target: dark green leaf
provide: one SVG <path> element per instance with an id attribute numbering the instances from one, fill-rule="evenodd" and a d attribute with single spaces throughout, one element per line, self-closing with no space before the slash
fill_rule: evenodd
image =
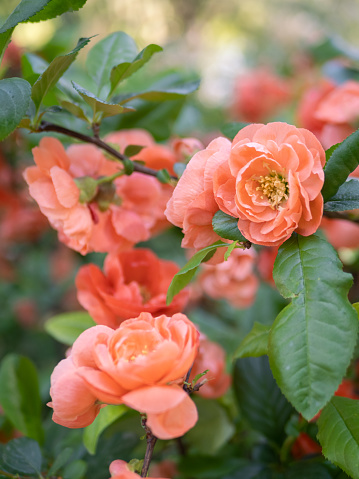
<path id="1" fill-rule="evenodd" d="M 196 272 L 198 267 L 201 263 L 210 259 L 209 255 L 214 253 L 217 248 L 227 246 L 229 244 L 219 241 L 195 253 L 191 259 L 187 263 L 173 278 L 167 292 L 167 299 L 166 299 L 168 306 L 172 301 L 173 297 L 181 291 L 191 280 L 194 276 Z"/>
<path id="2" fill-rule="evenodd" d="M 54 59 L 47 68 L 39 77 L 32 88 L 32 95 L 31 95 L 37 109 L 38 110 L 45 95 L 58 81 L 76 58 L 78 53 L 83 47 L 87 45 L 91 38 L 80 38 L 77 45 L 69 54 L 59 56 Z"/>
<path id="3" fill-rule="evenodd" d="M 243 122 L 234 122 L 226 124 L 221 128 L 221 131 L 225 136 L 231 140 L 235 139 L 234 138 L 240 130 L 249 125 L 249 123 Z"/>
<path id="4" fill-rule="evenodd" d="M 196 403 L 199 413 L 199 418 L 196 424 L 186 435 L 186 443 L 188 442 L 192 447 L 200 453 L 215 454 L 233 435 L 235 431 L 234 426 L 228 417 L 226 412 L 223 407 L 219 405 L 217 401 L 196 397 Z M 216 434 L 212 434 L 214 430 Z"/>
<path id="5" fill-rule="evenodd" d="M 332 479 L 332 476 L 325 465 L 321 464 L 317 462 L 306 460 L 308 461 L 302 461 L 296 462 L 290 466 L 286 472 L 285 471 L 284 479 Z"/>
<path id="6" fill-rule="evenodd" d="M 352 281 L 351 275 L 343 272 L 341 263 L 333 247 L 323 239 L 315 235 L 305 237 L 294 235 L 280 247 L 274 266 L 273 275 L 276 284 L 283 297 L 292 299 L 291 303 L 280 312 L 272 326 L 269 338 L 269 356 L 272 370 L 278 384 L 286 396 L 301 414 L 309 420 L 326 404 L 338 387 L 348 367 L 356 342 L 358 323 L 356 312 L 349 302 L 347 297 Z"/>
<path id="7" fill-rule="evenodd" d="M 52 476 L 56 474 L 69 460 L 72 455 L 74 450 L 71 448 L 67 447 L 58 454 L 48 472 L 48 476 Z"/>
<path id="8" fill-rule="evenodd" d="M 126 158 L 126 159 L 123 160 L 124 170 L 125 170 L 125 174 L 129 176 L 134 172 L 134 162 Z"/>
<path id="9" fill-rule="evenodd" d="M 88 313 L 77 311 L 75 312 L 63 313 L 53 317 L 45 322 L 44 327 L 47 332 L 58 341 L 71 346 L 82 332 L 91 327 L 96 325 L 96 324 Z"/>
<path id="10" fill-rule="evenodd" d="M 155 53 L 163 51 L 163 50 L 159 45 L 151 44 L 141 51 L 132 62 L 128 62 L 122 63 L 112 68 L 110 76 L 111 86 L 111 93 L 113 92 L 120 82 L 129 77 L 136 72 L 141 68 L 150 60 Z"/>
<path id="11" fill-rule="evenodd" d="M 247 241 L 238 228 L 238 219 L 231 216 L 227 214 L 220 210 L 213 216 L 212 223 L 213 229 L 215 233 L 216 233 L 221 237 L 225 239 L 242 242 Z"/>
<path id="12" fill-rule="evenodd" d="M 98 42 L 90 51 L 87 57 L 86 64 L 88 72 L 98 86 L 98 93 L 100 93 L 101 88 L 110 81 L 110 74 L 112 69 L 121 63 L 132 62 L 135 58 L 138 52 L 137 46 L 132 38 L 124 32 L 115 32 Z"/>
<path id="13" fill-rule="evenodd" d="M 244 416 L 253 428 L 261 433 L 266 437 L 281 444 L 285 436 L 285 425 L 293 411 L 292 407 L 282 394 L 273 377 L 269 366 L 268 359 L 266 356 L 255 358 L 246 358 L 240 359 L 235 362 L 233 384 L 239 406 Z"/>
<path id="14" fill-rule="evenodd" d="M 334 150 L 326 164 L 325 169 L 325 179 L 322 194 L 325 202 L 333 197 L 337 192 L 339 188 L 346 180 L 350 173 L 354 171 L 359 164 L 359 129 L 347 138 Z"/>
<path id="15" fill-rule="evenodd" d="M 137 155 L 144 147 L 145 146 L 135 145 L 129 145 L 125 148 L 124 153 L 124 155 L 128 157 L 131 157 Z"/>
<path id="16" fill-rule="evenodd" d="M 0 64 L 1 64 L 4 53 L 10 41 L 12 33 L 14 29 L 13 27 L 5 32 L 0 34 Z"/>
<path id="17" fill-rule="evenodd" d="M 92 424 L 88 426 L 84 429 L 83 440 L 84 445 L 90 454 L 95 454 L 99 438 L 103 431 L 121 417 L 128 411 L 127 407 L 123 405 L 109 405 L 104 408 L 100 410 L 100 412 Z"/>
<path id="18" fill-rule="evenodd" d="M 119 102 L 122 104 L 126 103 L 137 98 L 149 101 L 153 101 L 157 102 L 180 99 L 185 96 L 193 92 L 199 88 L 200 81 L 192 81 L 178 86 L 156 91 L 151 91 L 145 92 L 125 94 Z"/>
<path id="19" fill-rule="evenodd" d="M 72 82 L 75 89 L 92 109 L 95 115 L 98 111 L 102 113 L 102 118 L 108 117 L 128 112 L 134 110 L 131 108 L 126 108 L 118 104 L 114 104 L 106 102 L 96 97 L 94 94 L 83 88 L 74 82 Z"/>
<path id="20" fill-rule="evenodd" d="M 262 356 L 268 354 L 268 341 L 270 329 L 270 326 L 255 322 L 253 328 L 250 333 L 246 336 L 238 348 L 235 353 L 234 358 L 249 357 L 257 357 Z"/>
<path id="21" fill-rule="evenodd" d="M 6 20 L 4 24 L 0 28 L 0 34 L 1 34 L 16 26 L 19 23 L 28 21 L 32 17 L 39 12 L 44 9 L 44 7 L 53 0 L 22 0 Z"/>
<path id="22" fill-rule="evenodd" d="M 0 402 L 6 416 L 17 429 L 29 437 L 41 442 L 43 441 L 43 432 L 41 420 L 41 401 L 39 391 L 39 385 L 37 373 L 35 366 L 28 358 L 14 354 L 10 354 L 3 359 L 0 371 Z"/>
<path id="23" fill-rule="evenodd" d="M 171 182 L 171 177 L 167 169 L 162 169 L 160 170 L 159 170 L 156 176 L 159 181 L 164 184 L 167 184 Z"/>
<path id="24" fill-rule="evenodd" d="M 31 88 L 30 84 L 25 80 L 18 78 L 11 78 L 9 79 L 0 80 L 0 141 L 6 138 L 18 125 L 26 113 L 30 102 Z"/>
<path id="25" fill-rule="evenodd" d="M 332 156 L 333 152 L 337 149 L 340 144 L 341 143 L 336 143 L 338 144 L 333 145 L 328 149 L 325 151 L 326 157 L 326 161 L 328 161 L 331 156 Z"/>
<path id="26" fill-rule="evenodd" d="M 359 208 L 359 179 L 351 179 L 348 180 L 340 186 L 337 192 L 329 201 L 324 204 L 324 210 L 334 212 L 350 210 L 357 209 Z"/>
<path id="27" fill-rule="evenodd" d="M 81 460 L 75 460 L 66 466 L 63 473 L 63 479 L 81 479 L 83 478 L 85 474 L 87 469 L 87 465 L 85 461 Z"/>
<path id="28" fill-rule="evenodd" d="M 35 474 L 40 475 L 41 473 L 42 457 L 40 448 L 37 442 L 33 439 L 22 437 L 13 440 L 6 444 L 3 454 L 3 463 L 14 471 L 21 474 L 31 475 Z"/>
<path id="29" fill-rule="evenodd" d="M 54 18 L 67 12 L 72 12 L 77 11 L 82 8 L 85 4 L 87 0 L 51 0 L 42 11 L 41 11 L 34 16 L 29 19 L 30 22 L 37 22 L 46 20 Z"/>
<path id="30" fill-rule="evenodd" d="M 333 397 L 323 410 L 318 420 L 319 431 L 318 438 L 322 446 L 322 451 L 324 456 L 344 470 L 348 475 L 354 479 L 359 479 L 359 401 L 342 397 Z"/>

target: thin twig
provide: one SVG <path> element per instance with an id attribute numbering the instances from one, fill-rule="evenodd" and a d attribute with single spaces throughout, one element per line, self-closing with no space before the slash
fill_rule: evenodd
<path id="1" fill-rule="evenodd" d="M 146 439 L 147 443 L 145 455 L 142 469 L 141 473 L 141 477 L 147 477 L 147 475 L 150 464 L 152 458 L 155 445 L 157 441 L 157 437 L 153 435 L 153 434 L 149 427 L 148 427 L 146 422 L 147 422 L 146 418 L 142 418 L 142 425 L 144 428 L 146 432 Z"/>
<path id="2" fill-rule="evenodd" d="M 54 124 L 46 122 L 41 122 L 36 132 L 40 133 L 45 132 L 54 132 L 62 134 L 77 139 L 86 143 L 93 144 L 109 153 L 117 159 L 123 162 L 130 159 L 128 157 L 122 154 L 103 141 L 99 138 L 86 135 L 66 128 L 59 125 Z M 133 162 L 134 167 L 134 171 L 155 177 L 157 177 L 158 171 L 147 167 L 143 165 Z M 178 178 L 172 175 L 171 178 L 177 180 Z"/>

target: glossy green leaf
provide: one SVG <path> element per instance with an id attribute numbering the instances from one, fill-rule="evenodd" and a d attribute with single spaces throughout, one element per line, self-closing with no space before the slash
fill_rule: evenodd
<path id="1" fill-rule="evenodd" d="M 174 276 L 170 285 L 167 292 L 167 299 L 166 299 L 168 306 L 172 301 L 173 297 L 181 291 L 191 280 L 194 276 L 199 266 L 202 262 L 206 261 L 211 258 L 218 247 L 228 247 L 229 244 L 219 241 L 195 253 L 192 257 L 182 269 Z"/>
<path id="2" fill-rule="evenodd" d="M 340 144 L 341 143 L 336 143 L 338 144 L 333 145 L 328 149 L 325 151 L 326 157 L 326 161 L 328 161 L 331 156 L 332 156 L 333 152 L 337 149 Z"/>
<path id="3" fill-rule="evenodd" d="M 123 104 L 136 99 L 140 99 L 150 101 L 159 102 L 163 101 L 176 100 L 180 99 L 189 94 L 192 93 L 198 89 L 200 81 L 191 81 L 177 86 L 166 89 L 160 90 L 126 94 L 120 97 L 119 98 L 119 103 Z"/>
<path id="4" fill-rule="evenodd" d="M 279 291 L 283 297 L 292 299 L 291 303 L 281 311 L 273 324 L 269 337 L 269 355 L 271 367 L 278 384 L 288 399 L 303 416 L 309 420 L 327 403 L 338 387 L 348 367 L 356 342 L 358 323 L 356 312 L 349 302 L 347 297 L 352 281 L 351 275 L 343 272 L 341 263 L 333 247 L 323 239 L 315 235 L 304 237 L 295 234 L 280 247 L 274 266 L 273 276 Z"/>
<path id="5" fill-rule="evenodd" d="M 22 437 L 13 440 L 7 443 L 4 449 L 2 457 L 5 466 L 16 472 L 21 474 L 32 475 L 36 474 L 39 477 L 41 473 L 42 459 L 41 451 L 38 443 L 33 439 Z"/>
<path id="6" fill-rule="evenodd" d="M 281 444 L 285 436 L 285 426 L 289 418 L 293 411 L 293 409 L 281 392 L 274 379 L 270 369 L 268 359 L 266 356 L 255 358 L 246 358 L 238 359 L 235 363 L 233 379 L 233 385 L 237 400 L 244 417 L 250 424 L 253 428 L 261 433 L 269 439 Z"/>
<path id="7" fill-rule="evenodd" d="M 228 138 L 231 140 L 235 139 L 234 138 L 240 130 L 249 125 L 249 123 L 243 122 L 232 122 L 225 125 L 221 128 L 221 132 Z"/>
<path id="8" fill-rule="evenodd" d="M 359 129 L 347 138 L 334 150 L 326 164 L 325 169 L 325 179 L 322 194 L 325 202 L 332 198 L 337 192 L 339 188 L 346 180 L 350 173 L 354 171 L 359 164 Z"/>
<path id="9" fill-rule="evenodd" d="M 16 354 L 10 354 L 2 360 L 0 371 L 0 402 L 6 416 L 17 429 L 27 436 L 41 442 L 43 441 L 43 432 L 41 418 L 41 402 L 39 390 L 39 383 L 36 368 L 30 359 Z"/>
<path id="10" fill-rule="evenodd" d="M 96 97 L 94 94 L 83 88 L 74 82 L 72 82 L 75 89 L 92 109 L 95 115 L 96 113 L 101 112 L 102 114 L 102 118 L 118 115 L 119 114 L 128 112 L 134 110 L 131 108 L 126 108 L 118 104 L 114 104 L 106 102 Z"/>
<path id="11" fill-rule="evenodd" d="M 334 212 L 350 210 L 357 209 L 359 208 L 359 179 L 349 179 L 344 183 L 340 186 L 336 194 L 330 198 L 331 199 L 324 204 L 324 210 Z"/>
<path id="12" fill-rule="evenodd" d="M 43 99 L 47 93 L 58 81 L 73 62 L 82 48 L 87 45 L 91 38 L 80 38 L 77 45 L 70 53 L 56 57 L 49 65 L 46 70 L 42 73 L 32 87 L 32 93 L 31 95 L 37 109 L 39 108 Z"/>
<path id="13" fill-rule="evenodd" d="M 115 90 L 119 83 L 128 78 L 136 72 L 146 64 L 152 57 L 156 53 L 164 50 L 159 46 L 154 44 L 150 44 L 137 55 L 132 62 L 128 62 L 122 63 L 112 68 L 110 76 L 111 88 L 111 93 Z"/>
<path id="14" fill-rule="evenodd" d="M 90 75 L 98 86 L 98 93 L 100 93 L 101 88 L 105 85 L 110 82 L 110 75 L 113 68 L 122 63 L 132 62 L 138 54 L 138 50 L 135 42 L 130 36 L 123 32 L 114 32 L 96 44 L 90 51 L 87 57 L 86 64 L 87 69 Z"/>
<path id="15" fill-rule="evenodd" d="M 92 424 L 88 426 L 84 429 L 83 440 L 84 445 L 90 454 L 95 454 L 96 452 L 97 444 L 101 434 L 108 427 L 125 414 L 128 410 L 127 406 L 121 405 L 110 405 L 101 409 L 100 412 Z"/>
<path id="16" fill-rule="evenodd" d="M 224 408 L 215 400 L 204 399 L 200 397 L 196 397 L 196 405 L 199 413 L 197 423 L 186 435 L 186 443 L 189 443 L 198 453 L 214 454 L 233 436 L 235 429 Z M 212 434 L 214 430 L 216 434 Z"/>
<path id="17" fill-rule="evenodd" d="M 0 141 L 6 138 L 18 125 L 26 113 L 30 102 L 31 88 L 30 84 L 25 80 L 18 78 L 12 78 L 0 80 Z"/>
<path id="18" fill-rule="evenodd" d="M 82 332 L 91 327 L 96 325 L 96 324 L 89 314 L 85 312 L 80 312 L 76 311 L 76 312 L 63 313 L 53 317 L 45 322 L 44 327 L 47 332 L 55 339 L 67 345 L 71 346 Z"/>
<path id="19" fill-rule="evenodd" d="M 262 356 L 268 354 L 268 343 L 270 328 L 270 326 L 255 322 L 252 329 L 249 334 L 245 337 L 238 348 L 235 353 L 234 358 L 253 357 L 257 357 Z"/>
<path id="20" fill-rule="evenodd" d="M 347 398 L 335 396 L 331 400 L 323 410 L 318 420 L 318 426 L 319 428 L 318 437 L 323 449 L 322 451 L 324 456 L 344 470 L 348 475 L 354 479 L 359 479 L 359 401 Z"/>
<path id="21" fill-rule="evenodd" d="M 227 214 L 220 210 L 213 216 L 212 223 L 214 232 L 218 234 L 222 238 L 242 242 L 247 241 L 238 228 L 238 219 L 231 216 Z"/>

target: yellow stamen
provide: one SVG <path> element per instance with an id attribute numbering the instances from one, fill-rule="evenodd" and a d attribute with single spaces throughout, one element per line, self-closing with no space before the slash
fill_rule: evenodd
<path id="1" fill-rule="evenodd" d="M 271 170 L 269 174 L 265 176 L 262 176 L 252 179 L 260 184 L 256 187 L 256 191 L 260 191 L 264 194 L 260 197 L 262 199 L 266 198 L 269 202 L 272 209 L 277 209 L 279 205 L 288 199 L 289 192 L 289 188 L 288 183 L 284 177 L 280 174 L 274 170 Z"/>

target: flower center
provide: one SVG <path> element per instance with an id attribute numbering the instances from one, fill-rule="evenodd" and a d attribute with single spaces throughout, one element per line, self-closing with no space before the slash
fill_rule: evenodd
<path id="1" fill-rule="evenodd" d="M 261 195 L 261 199 L 267 198 L 269 202 L 272 209 L 278 208 L 280 204 L 288 199 L 289 192 L 289 188 L 288 183 L 284 177 L 279 173 L 272 169 L 269 174 L 265 176 L 261 176 L 253 179 L 258 182 L 259 186 L 256 187 L 256 191 L 260 191 L 264 194 Z"/>

